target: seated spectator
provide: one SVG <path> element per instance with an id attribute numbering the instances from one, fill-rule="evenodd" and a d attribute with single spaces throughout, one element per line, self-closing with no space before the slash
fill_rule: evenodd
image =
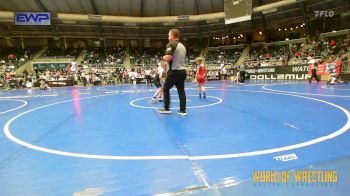
<path id="1" fill-rule="evenodd" d="M 46 90 L 50 89 L 49 85 L 44 81 L 46 80 L 40 80 L 39 84 L 40 83 L 39 89 L 42 90 Z"/>
<path id="2" fill-rule="evenodd" d="M 25 85 L 27 89 L 31 89 L 32 87 L 32 82 L 29 80 L 27 80 Z"/>

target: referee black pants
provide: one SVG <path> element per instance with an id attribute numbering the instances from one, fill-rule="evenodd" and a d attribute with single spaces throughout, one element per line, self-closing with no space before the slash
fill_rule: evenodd
<path id="1" fill-rule="evenodd" d="M 317 77 L 316 70 L 314 69 L 312 69 L 312 75 L 309 80 L 310 83 L 314 77 L 317 81 L 318 82 L 319 82 L 319 78 Z"/>
<path id="2" fill-rule="evenodd" d="M 239 73 L 240 79 L 240 83 L 244 83 L 245 81 L 245 71 L 240 71 Z"/>
<path id="3" fill-rule="evenodd" d="M 186 70 L 172 70 L 167 73 L 167 77 L 165 81 L 163 89 L 164 93 L 164 108 L 165 110 L 169 110 L 170 106 L 170 89 L 175 85 L 177 89 L 180 102 L 180 111 L 182 112 L 186 112 L 186 95 L 184 87 L 185 87 L 184 82 L 185 84 L 186 74 Z"/>

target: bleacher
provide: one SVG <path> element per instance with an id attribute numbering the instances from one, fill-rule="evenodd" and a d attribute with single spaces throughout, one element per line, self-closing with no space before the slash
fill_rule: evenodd
<path id="1" fill-rule="evenodd" d="M 145 50 L 141 52 L 138 50 L 133 50 L 129 51 L 130 53 L 130 63 L 132 67 L 136 66 L 149 67 L 153 67 L 157 65 L 157 62 L 159 62 L 164 54 L 164 51 L 161 49 L 145 49 Z"/>
<path id="2" fill-rule="evenodd" d="M 125 55 L 126 55 L 125 49 L 119 48 L 106 48 L 108 49 L 100 48 L 89 48 L 87 52 L 84 59 L 83 60 L 83 66 L 86 67 L 121 67 L 125 59 Z"/>
<path id="3" fill-rule="evenodd" d="M 23 50 L 24 49 L 12 48 L 1 48 L 0 51 L 0 73 L 9 72 L 17 69 L 27 62 L 28 60 L 32 59 L 33 55 L 39 51 L 41 49 L 37 48 L 27 48 Z"/>
<path id="4" fill-rule="evenodd" d="M 82 50 L 82 48 L 69 48 L 65 49 L 49 49 L 45 51 L 42 55 L 44 57 L 60 57 L 67 56 L 78 57 Z"/>
<path id="5" fill-rule="evenodd" d="M 87 78 L 87 82 L 83 85 L 92 85 L 124 83 L 129 83 L 129 79 L 123 75 L 131 70 L 126 69 L 123 64 L 126 59 L 127 54 L 126 49 L 120 48 L 99 48 L 87 49 L 86 54 L 83 60 L 82 67 L 78 67 L 78 73 L 71 73 L 66 69 L 51 70 L 47 73 L 39 70 L 38 75 L 27 76 L 28 74 L 21 76 L 16 75 L 15 70 L 22 64 L 28 61 L 40 48 L 28 48 L 24 50 L 13 48 L 2 48 L 0 51 L 0 83 L 9 85 L 11 80 L 14 87 L 21 86 L 28 78 L 35 78 L 34 81 L 41 77 L 48 78 L 54 80 L 58 74 L 62 78 L 75 78 L 75 84 L 83 78 Z M 314 56 L 324 59 L 328 56 L 333 55 L 339 60 L 343 61 L 342 71 L 350 74 L 350 69 L 347 65 L 350 54 L 349 50 L 350 40 L 350 34 L 329 33 L 321 35 L 320 40 L 306 42 L 306 39 L 291 40 L 269 43 L 255 43 L 251 44 L 249 52 L 244 62 L 247 67 L 298 65 L 307 64 L 310 56 Z M 213 78 L 218 79 L 218 76 L 223 73 L 223 69 L 229 75 L 233 74 L 234 66 L 245 48 L 245 45 L 237 45 L 233 46 L 229 46 L 211 47 L 206 50 L 209 52 L 203 54 L 208 68 L 208 75 Z M 154 68 L 161 59 L 164 54 L 163 49 L 145 49 L 142 52 L 136 49 L 129 49 L 131 68 L 134 68 L 139 77 L 143 77 L 145 69 L 149 69 Z M 70 48 L 64 51 L 48 49 L 43 56 L 35 59 L 32 63 L 49 63 L 55 61 L 55 63 L 63 62 L 70 63 L 81 53 L 80 49 Z M 188 49 L 186 58 L 188 75 L 188 79 L 193 79 L 195 74 L 196 66 L 194 63 L 195 58 L 199 57 L 201 49 Z"/>
<path id="6" fill-rule="evenodd" d="M 297 58 L 301 58 L 300 55 L 302 47 L 303 42 L 306 42 L 306 39 L 298 39 L 296 40 L 290 40 L 278 42 L 268 43 L 260 43 L 252 44 L 252 47 L 250 48 L 249 55 L 245 58 L 244 64 L 248 67 L 257 67 L 278 66 L 285 66 L 289 63 L 291 58 L 298 56 Z"/>

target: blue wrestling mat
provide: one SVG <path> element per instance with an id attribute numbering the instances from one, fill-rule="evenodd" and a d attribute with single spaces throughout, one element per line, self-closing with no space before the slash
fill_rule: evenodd
<path id="1" fill-rule="evenodd" d="M 262 195 L 325 195 L 347 195 L 349 181 L 350 129 L 350 85 L 341 84 L 329 87 L 324 83 L 251 81 L 243 86 L 227 81 L 207 83 L 207 99 L 199 99 L 196 85 L 192 83 L 186 84 L 188 116 L 181 116 L 176 114 L 179 104 L 176 88 L 171 91 L 171 100 L 172 115 L 161 115 L 155 110 L 162 107 L 163 102 L 153 103 L 151 98 L 156 89 L 148 88 L 144 85 L 130 85 L 91 87 L 56 88 L 45 91 L 33 90 L 0 91 L 0 121 L 3 131 L 0 135 L 0 195 L 140 195 Z M 337 171 L 337 182 L 312 182 L 308 179 L 298 183 L 294 181 L 285 182 L 257 182 L 253 175 L 255 171 L 287 172 L 310 171 Z"/>

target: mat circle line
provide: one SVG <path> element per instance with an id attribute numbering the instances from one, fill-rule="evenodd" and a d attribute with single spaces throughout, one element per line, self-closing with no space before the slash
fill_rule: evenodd
<path id="1" fill-rule="evenodd" d="M 57 150 L 46 148 L 31 144 L 25 141 L 19 139 L 14 136 L 10 131 L 10 125 L 18 118 L 24 115 L 39 109 L 63 103 L 69 102 L 74 100 L 68 100 L 46 105 L 31 109 L 15 116 L 5 123 L 4 128 L 4 133 L 8 139 L 18 144 L 31 149 L 57 155 L 82 158 L 95 159 L 118 160 L 204 160 L 223 159 L 245 157 L 262 155 L 291 150 L 313 145 L 317 143 L 323 142 L 327 140 L 332 139 L 348 131 L 350 127 L 350 112 L 344 108 L 340 106 L 330 102 L 310 97 L 307 97 L 299 95 L 280 93 L 264 91 L 240 90 L 229 90 L 225 91 L 232 91 L 249 92 L 256 93 L 277 94 L 302 98 L 312 100 L 330 105 L 340 110 L 345 114 L 347 118 L 347 122 L 341 128 L 330 134 L 313 139 L 308 141 L 287 146 L 261 150 L 255 151 L 236 153 L 228 154 L 206 155 L 199 156 L 177 155 L 149 156 L 117 156 L 109 155 L 87 154 L 77 153 Z M 97 97 L 108 96 L 108 95 L 91 96 L 79 99 L 88 99 Z M 213 90 L 222 90 L 220 89 L 210 89 Z"/>
<path id="2" fill-rule="evenodd" d="M 15 108 L 10 109 L 10 110 L 3 111 L 1 112 L 0 110 L 0 115 L 3 114 L 13 111 L 14 111 L 26 106 L 27 105 L 27 101 L 21 100 L 7 99 L 0 99 L 1 100 L 13 101 L 22 102 L 23 104 Z"/>
<path id="3" fill-rule="evenodd" d="M 144 97 L 142 98 L 141 98 L 130 101 L 130 104 L 131 106 L 146 109 L 160 109 L 164 107 L 158 107 L 144 106 L 138 105 L 134 103 L 140 100 L 146 99 L 150 99 L 153 97 Z M 213 96 L 207 96 L 207 98 L 213 98 L 218 100 L 219 101 L 210 104 L 194 106 L 188 106 L 185 108 L 189 109 L 198 108 L 207 107 L 219 104 L 223 102 L 224 101 L 220 98 Z M 199 96 L 197 95 L 187 95 L 185 96 L 197 97 Z M 176 108 L 170 108 L 171 110 L 178 109 L 180 108 L 178 107 Z"/>

